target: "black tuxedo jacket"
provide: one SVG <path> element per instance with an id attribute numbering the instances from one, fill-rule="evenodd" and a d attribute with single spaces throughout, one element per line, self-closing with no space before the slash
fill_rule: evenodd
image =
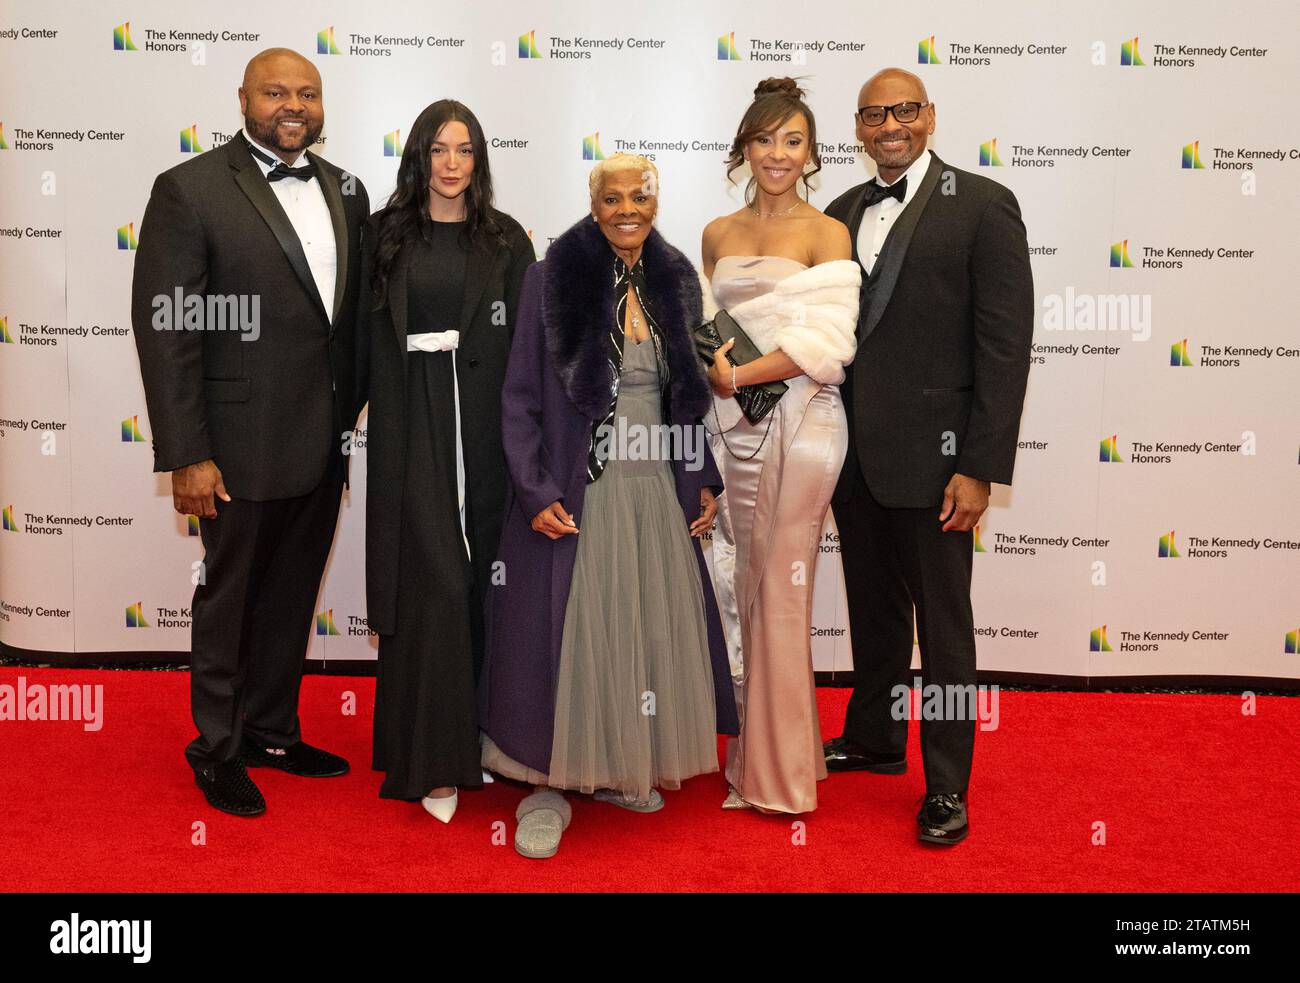
<path id="1" fill-rule="evenodd" d="M 335 296 L 320 298 L 299 238 L 240 133 L 227 143 L 158 175 L 141 226 L 133 279 L 132 320 L 153 436 L 156 471 L 166 471 L 213 458 L 231 496 L 258 501 L 294 497 L 313 491 L 356 420 L 354 330 L 360 275 L 360 245 L 369 202 L 362 182 L 308 151 L 331 215 L 337 253 Z M 260 316 L 256 341 L 237 330 L 163 330 L 156 327 L 157 297 L 175 298 L 177 288 L 206 302 L 215 297 L 258 299 Z"/>
<path id="2" fill-rule="evenodd" d="M 999 183 L 949 166 L 933 155 L 917 192 L 892 227 L 869 278 L 864 274 L 858 329 L 859 348 L 841 389 L 849 425 L 849 450 L 834 501 L 846 500 L 852 468 L 859 468 L 872 495 L 885 507 L 914 508 L 938 506 L 953 472 L 1005 485 L 1011 483 L 1032 344 L 1034 296 L 1026 235 L 1015 196 Z M 849 226 L 856 261 L 858 233 L 865 209 L 865 182 L 840 196 L 825 211 Z"/>
<path id="3" fill-rule="evenodd" d="M 467 500 L 467 535 L 472 549 L 478 590 L 484 594 L 501 535 L 508 476 L 502 441 L 501 400 L 524 275 L 535 259 L 532 241 L 522 226 L 507 213 L 492 211 L 504 231 L 506 242 L 482 235 L 468 251 L 456 363 Z M 386 635 L 395 632 L 407 443 L 408 273 L 411 250 L 399 250 L 390 271 L 384 304 L 377 306 L 372 286 L 380 213 L 376 213 L 366 225 L 357 331 L 358 369 L 357 405 L 370 404 L 367 420 L 367 608 L 370 629 Z"/>

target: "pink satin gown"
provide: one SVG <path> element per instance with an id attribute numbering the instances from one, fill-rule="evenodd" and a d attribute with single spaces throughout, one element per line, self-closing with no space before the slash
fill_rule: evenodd
<path id="1" fill-rule="evenodd" d="M 838 386 L 819 384 L 804 374 L 785 380 L 790 388 L 766 418 L 753 426 L 741 415 L 736 400 L 715 398 L 705 422 L 725 486 L 713 540 L 714 581 L 731 659 L 741 732 L 727 744 L 726 778 L 749 804 L 787 814 L 812 811 L 817 805 L 816 782 L 827 777 L 817 712 L 811 649 L 813 581 L 823 523 L 847 450 L 847 424 Z M 772 290 L 778 281 L 808 268 L 785 257 L 734 256 L 718 259 L 711 283 L 719 306 L 729 309 Z"/>

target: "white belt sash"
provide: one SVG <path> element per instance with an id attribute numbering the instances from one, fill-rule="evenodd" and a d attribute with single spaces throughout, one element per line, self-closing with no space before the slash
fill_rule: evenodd
<path id="1" fill-rule="evenodd" d="M 459 341 L 459 331 L 454 330 L 439 332 L 429 332 L 407 335 L 407 352 L 430 352 L 449 351 L 453 353 L 453 390 L 455 402 L 456 471 L 460 524 L 467 557 L 471 554 L 465 527 L 465 472 L 463 451 L 457 374 L 455 362 L 455 354 Z"/>
<path id="2" fill-rule="evenodd" d="M 422 351 L 426 352 L 451 351 L 458 347 L 459 331 L 455 330 L 447 330 L 449 331 L 412 334 L 407 335 L 407 351 Z"/>

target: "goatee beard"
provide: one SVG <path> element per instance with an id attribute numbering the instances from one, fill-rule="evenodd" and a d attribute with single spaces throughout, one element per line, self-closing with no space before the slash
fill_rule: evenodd
<path id="1" fill-rule="evenodd" d="M 321 131 L 321 127 L 314 127 L 304 118 L 304 138 L 302 143 L 296 146 L 286 146 L 278 135 L 278 128 L 275 122 L 266 127 L 249 117 L 245 117 L 245 126 L 252 137 L 258 142 L 271 149 L 288 153 L 303 152 L 315 143 Z"/>

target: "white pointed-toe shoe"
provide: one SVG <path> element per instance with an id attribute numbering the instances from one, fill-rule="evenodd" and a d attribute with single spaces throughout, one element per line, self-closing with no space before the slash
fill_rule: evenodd
<path id="1" fill-rule="evenodd" d="M 424 808 L 428 813 L 444 823 L 450 823 L 458 804 L 458 790 L 449 796 L 436 798 L 426 796 L 421 800 Z"/>

